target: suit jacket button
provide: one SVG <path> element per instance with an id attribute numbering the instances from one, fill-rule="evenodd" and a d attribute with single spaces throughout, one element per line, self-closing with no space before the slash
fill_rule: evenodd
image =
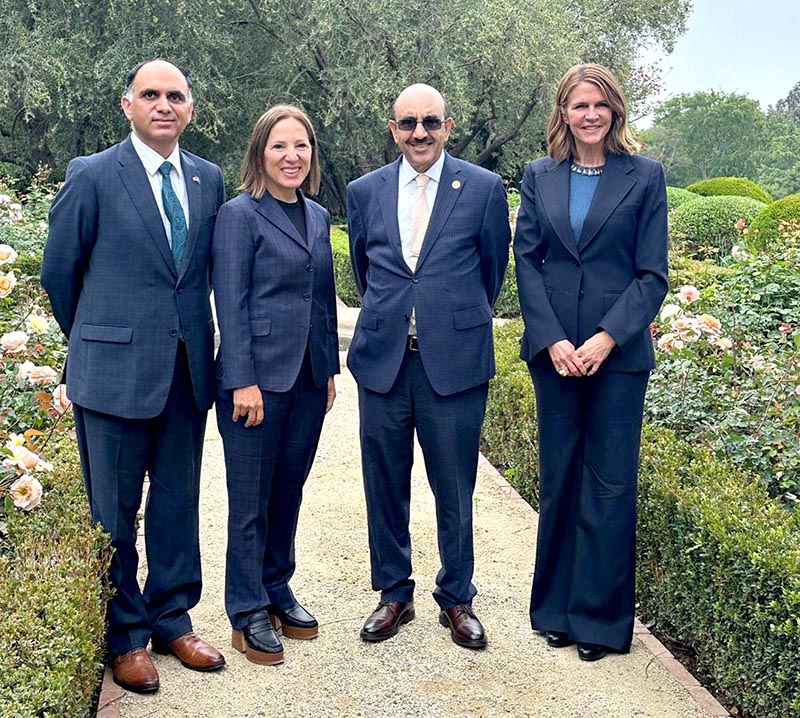
<path id="1" fill-rule="evenodd" d="M 175 329 L 170 329 L 169 332 L 170 336 L 174 337 L 178 335 L 178 331 Z"/>
<path id="2" fill-rule="evenodd" d="M 309 294 L 305 294 L 303 297 L 304 301 L 310 301 L 311 299 L 311 295 Z"/>
<path id="3" fill-rule="evenodd" d="M 579 300 L 583 298 L 584 297 L 584 293 L 583 290 L 580 290 L 578 296 Z"/>
<path id="4" fill-rule="evenodd" d="M 412 277 L 412 282 L 415 283 L 419 283 L 420 279 L 416 277 Z"/>
<path id="5" fill-rule="evenodd" d="M 313 270 L 314 269 L 312 264 L 308 264 L 307 266 L 306 264 L 306 269 L 308 272 L 312 272 Z"/>

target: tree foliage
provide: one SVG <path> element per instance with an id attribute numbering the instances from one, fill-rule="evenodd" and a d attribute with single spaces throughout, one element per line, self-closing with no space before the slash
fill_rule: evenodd
<path id="1" fill-rule="evenodd" d="M 0 31 L 6 60 L 0 67 L 0 162 L 12 163 L 28 176 L 43 162 L 61 176 L 70 157 L 99 150 L 123 137 L 127 129 L 118 104 L 126 71 L 139 60 L 162 55 L 190 69 L 195 81 L 196 114 L 182 144 L 218 162 L 232 182 L 255 118 L 274 102 L 291 102 L 304 107 L 318 131 L 323 172 L 323 198 L 335 213 L 343 212 L 345 182 L 395 156 L 386 127 L 393 100 L 403 86 L 418 81 L 433 83 L 447 96 L 455 122 L 451 152 L 516 177 L 527 160 L 544 149 L 544 126 L 557 80 L 569 66 L 581 61 L 600 61 L 615 69 L 634 104 L 644 100 L 658 81 L 650 68 L 636 66 L 637 49 L 644 43 L 660 45 L 668 52 L 683 29 L 691 1 L 575 0 L 473 0 L 435 5 L 419 0 L 391 4 L 369 0 L 169 0 L 6 0 Z"/>

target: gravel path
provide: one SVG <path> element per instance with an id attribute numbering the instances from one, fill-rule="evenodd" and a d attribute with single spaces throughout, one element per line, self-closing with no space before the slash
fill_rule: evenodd
<path id="1" fill-rule="evenodd" d="M 321 621 L 320 637 L 312 641 L 285 640 L 285 663 L 277 667 L 256 667 L 230 647 L 230 629 L 222 606 L 227 503 L 221 445 L 213 415 L 209 417 L 202 482 L 201 531 L 204 578 L 204 598 L 192 614 L 196 631 L 224 651 L 229 665 L 221 672 L 206 675 L 186 670 L 172 657 L 153 656 L 163 684 L 157 695 L 123 694 L 121 718 L 355 718 L 468 717 L 561 718 L 699 718 L 706 715 L 636 637 L 630 655 L 614 655 L 593 664 L 580 662 L 574 648 L 552 649 L 529 627 L 527 611 L 535 543 L 535 514 L 482 458 L 475 498 L 476 599 L 473 606 L 485 625 L 490 643 L 485 651 L 475 652 L 455 646 L 437 620 L 438 611 L 430 593 L 438 566 L 434 506 L 418 449 L 412 492 L 412 521 L 417 617 L 394 638 L 379 644 L 363 644 L 357 636 L 363 621 L 378 602 L 370 588 L 365 510 L 360 472 L 356 386 L 347 371 L 337 379 L 338 400 L 326 420 L 318 455 L 306 488 L 297 539 L 297 572 L 292 583 L 296 595 Z"/>

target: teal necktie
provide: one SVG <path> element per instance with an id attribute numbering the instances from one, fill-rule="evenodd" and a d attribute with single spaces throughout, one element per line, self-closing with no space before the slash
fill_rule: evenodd
<path id="1" fill-rule="evenodd" d="M 170 175 L 172 164 L 166 161 L 158 168 L 163 177 L 162 188 L 162 199 L 165 213 L 170 223 L 173 256 L 176 269 L 180 273 L 186 247 L 188 232 L 185 216 L 180 202 L 171 184 Z"/>

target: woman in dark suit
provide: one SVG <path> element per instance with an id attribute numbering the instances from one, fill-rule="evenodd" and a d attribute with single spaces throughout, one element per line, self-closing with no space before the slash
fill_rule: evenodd
<path id="1" fill-rule="evenodd" d="M 540 459 L 540 514 L 536 563 L 530 610 L 532 628 L 543 631 L 550 646 L 561 647 L 577 642 L 581 660 L 599 660 L 610 650 L 626 653 L 631 644 L 634 612 L 635 540 L 637 475 L 644 396 L 650 370 L 654 367 L 654 352 L 649 328 L 667 291 L 667 210 L 664 174 L 660 164 L 635 153 L 638 148 L 627 127 L 625 101 L 615 77 L 603 66 L 587 64 L 572 67 L 561 80 L 548 128 L 548 155 L 529 164 L 525 170 L 514 248 L 521 306 L 525 329 L 520 356 L 528 363 L 536 393 Z"/>
<path id="2" fill-rule="evenodd" d="M 212 277 L 220 334 L 220 348 L 216 358 L 217 394 L 216 416 L 224 447 L 229 505 L 225 606 L 233 628 L 232 645 L 257 664 L 274 664 L 283 661 L 283 647 L 276 631 L 289 638 L 312 639 L 318 634 L 318 622 L 295 598 L 288 584 L 295 569 L 294 541 L 303 486 L 312 465 L 324 417 L 336 398 L 333 375 L 339 372 L 336 306 L 328 212 L 303 194 L 316 194 L 320 179 L 315 133 L 306 115 L 295 107 L 283 105 L 271 108 L 256 122 L 241 170 L 243 193 L 220 208 L 214 232 Z"/>

